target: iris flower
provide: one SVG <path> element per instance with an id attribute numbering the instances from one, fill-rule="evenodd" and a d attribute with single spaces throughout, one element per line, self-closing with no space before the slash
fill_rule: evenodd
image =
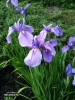
<path id="1" fill-rule="evenodd" d="M 23 9 L 23 7 L 16 8 L 16 10 L 22 14 L 25 14 L 27 9 L 32 5 L 30 4 L 26 5 Z"/>
<path id="2" fill-rule="evenodd" d="M 62 36 L 63 34 L 63 32 L 60 26 L 58 26 L 58 25 L 53 27 L 52 25 L 46 25 L 48 26 L 43 25 L 44 28 L 43 29 L 49 32 L 53 32 L 56 36 Z"/>
<path id="3" fill-rule="evenodd" d="M 75 37 L 70 37 L 68 43 L 67 41 L 67 45 L 62 48 L 62 52 L 64 53 L 67 52 L 71 47 L 74 51 L 75 49 Z"/>
<path id="4" fill-rule="evenodd" d="M 72 74 L 75 74 L 75 68 L 72 68 L 71 64 L 68 64 L 67 69 L 66 67 L 66 72 L 67 76 L 70 76 L 68 77 L 72 76 Z M 72 83 L 74 87 L 75 85 L 75 75 L 74 75 L 74 79 Z"/>
<path id="5" fill-rule="evenodd" d="M 11 2 L 16 8 L 18 5 L 18 0 L 8 0 L 6 2 L 6 7 L 8 7 L 8 3 L 11 1 Z"/>
<path id="6" fill-rule="evenodd" d="M 42 57 L 43 55 L 44 61 L 49 62 L 53 61 L 52 60 L 52 56 L 55 56 L 56 52 L 54 48 L 57 44 L 57 41 L 55 40 L 53 40 L 45 42 L 45 40 L 47 33 L 45 30 L 42 30 L 38 36 L 34 36 L 32 45 L 31 50 L 30 50 L 28 55 L 27 56 L 26 58 L 25 56 L 24 62 L 25 64 L 32 67 L 36 67 L 37 66 L 41 63 Z"/>
<path id="7" fill-rule="evenodd" d="M 10 43 L 11 43 L 11 34 L 15 31 L 17 31 L 19 35 L 18 38 L 19 42 L 22 47 L 28 46 L 31 47 L 33 38 L 33 35 L 31 34 L 34 30 L 32 26 L 26 25 L 25 26 L 24 21 L 20 23 L 20 19 L 16 22 L 18 23 L 15 22 L 13 26 L 9 27 L 8 34 L 6 38 L 7 42 Z"/>

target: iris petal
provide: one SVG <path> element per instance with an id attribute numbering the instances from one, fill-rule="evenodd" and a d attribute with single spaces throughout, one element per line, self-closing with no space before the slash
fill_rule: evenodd
<path id="1" fill-rule="evenodd" d="M 38 66 L 41 62 L 42 58 L 42 55 L 39 49 L 35 48 L 37 49 L 34 49 L 30 50 L 29 54 L 27 56 L 24 60 L 24 63 L 29 66 L 34 67 Z"/>
<path id="2" fill-rule="evenodd" d="M 10 35 L 14 32 L 13 26 L 11 26 L 10 28 L 9 26 L 8 34 L 6 38 L 7 42 L 10 43 L 11 43 L 11 39 Z"/>
<path id="3" fill-rule="evenodd" d="M 43 50 L 43 55 L 44 61 L 49 62 L 53 61 L 52 60 L 52 56 L 50 51 L 48 50 Z"/>
<path id="4" fill-rule="evenodd" d="M 16 8 L 18 5 L 18 0 L 11 0 L 11 2 Z"/>
<path id="5" fill-rule="evenodd" d="M 64 53 L 68 51 L 69 50 L 69 46 L 64 46 L 62 49 L 63 54 Z"/>
<path id="6" fill-rule="evenodd" d="M 33 37 L 33 35 L 28 32 L 23 32 L 25 33 L 20 32 L 18 38 L 19 42 L 22 47 L 27 47 L 25 46 L 29 47 L 32 47 Z"/>

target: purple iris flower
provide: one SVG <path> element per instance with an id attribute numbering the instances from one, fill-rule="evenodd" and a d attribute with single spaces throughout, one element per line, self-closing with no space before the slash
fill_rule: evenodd
<path id="1" fill-rule="evenodd" d="M 64 53 L 67 52 L 71 47 L 74 51 L 75 49 L 75 37 L 70 37 L 68 43 L 67 41 L 67 45 L 62 48 L 62 52 Z"/>
<path id="2" fill-rule="evenodd" d="M 8 7 L 8 6 L 9 1 L 11 1 L 11 2 L 16 8 L 18 5 L 18 0 L 8 0 L 6 2 L 6 7 Z"/>
<path id="3" fill-rule="evenodd" d="M 23 9 L 23 7 L 16 8 L 16 10 L 22 14 L 25 14 L 27 9 L 32 5 L 30 4 L 26 5 Z"/>
<path id="4" fill-rule="evenodd" d="M 52 27 L 52 25 L 48 25 L 48 26 L 43 25 L 44 28 L 42 28 L 49 32 L 53 32 L 56 36 L 62 36 L 63 34 L 63 32 L 60 26 L 57 25 L 57 26 Z"/>
<path id="5" fill-rule="evenodd" d="M 67 69 L 66 67 L 66 72 L 67 76 L 71 76 L 73 72 L 74 74 L 75 72 L 75 68 L 72 68 L 71 64 L 68 64 Z"/>
<path id="6" fill-rule="evenodd" d="M 26 25 L 25 26 L 24 22 L 20 23 L 20 19 L 16 22 L 18 23 L 15 22 L 13 26 L 9 27 L 8 34 L 6 38 L 7 42 L 10 43 L 11 43 L 11 37 L 10 37 L 13 32 L 16 31 L 19 33 L 18 39 L 21 46 L 23 47 L 27 46 L 31 47 L 33 38 L 33 35 L 31 34 L 34 30 L 32 26 Z"/>
<path id="7" fill-rule="evenodd" d="M 34 36 L 33 41 L 33 43 L 30 51 L 29 52 L 29 53 L 25 59 L 24 58 L 24 63 L 29 66 L 34 67 L 38 66 L 41 62 L 42 58 L 42 52 L 43 54 L 44 61 L 49 62 L 53 61 L 52 60 L 52 56 L 55 56 L 56 52 L 54 48 L 54 46 L 58 45 L 57 44 L 57 41 L 55 40 L 51 41 L 53 40 L 45 42 L 46 34 L 47 36 L 47 31 L 43 30 L 42 30 L 38 36 Z M 53 44 L 55 45 L 52 45 Z"/>

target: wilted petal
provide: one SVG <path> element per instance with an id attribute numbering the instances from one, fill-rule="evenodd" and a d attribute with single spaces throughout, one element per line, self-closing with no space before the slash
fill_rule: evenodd
<path id="1" fill-rule="evenodd" d="M 66 72 L 67 76 L 71 76 L 72 74 L 72 68 L 71 64 L 68 64 L 67 69 L 66 67 Z"/>
<path id="2" fill-rule="evenodd" d="M 11 39 L 10 35 L 14 32 L 13 26 L 11 26 L 10 28 L 9 26 L 8 34 L 6 38 L 7 42 L 10 43 L 11 43 Z"/>
<path id="3" fill-rule="evenodd" d="M 64 53 L 68 51 L 69 50 L 69 46 L 64 46 L 62 49 L 63 54 Z"/>
<path id="4" fill-rule="evenodd" d="M 52 56 L 50 50 L 43 50 L 43 55 L 44 61 L 49 62 L 53 61 L 52 60 Z"/>
<path id="5" fill-rule="evenodd" d="M 24 60 L 24 63 L 29 66 L 34 67 L 38 66 L 41 62 L 42 58 L 42 55 L 39 49 L 37 48 L 32 48 L 34 49 L 30 50 L 29 54 L 27 56 Z"/>
<path id="6" fill-rule="evenodd" d="M 57 45 L 58 41 L 57 43 L 57 40 L 51 40 L 49 41 L 50 43 L 53 47 Z"/>
<path id="7" fill-rule="evenodd" d="M 23 32 L 25 33 L 21 32 L 20 32 L 18 37 L 20 45 L 23 47 L 27 47 L 25 46 L 30 47 L 32 47 L 33 37 L 33 35 L 28 32 Z"/>
<path id="8" fill-rule="evenodd" d="M 55 33 L 56 36 L 62 36 L 63 35 L 63 31 L 62 31 L 61 27 L 58 26 L 58 25 L 54 27 L 50 30 Z"/>
<path id="9" fill-rule="evenodd" d="M 16 8 L 18 5 L 18 0 L 11 0 L 11 2 Z"/>

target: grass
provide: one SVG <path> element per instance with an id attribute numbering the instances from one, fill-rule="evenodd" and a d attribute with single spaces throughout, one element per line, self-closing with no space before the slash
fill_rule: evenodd
<path id="1" fill-rule="evenodd" d="M 15 32 L 12 36 L 13 41 L 9 46 L 6 42 L 5 38 L 7 34 L 8 27 L 14 24 L 14 22 L 18 20 L 18 19 L 23 17 L 22 15 L 15 11 L 15 9 L 11 6 L 13 5 L 9 5 L 11 9 L 8 10 L 5 6 L 3 1 L 0 1 L 0 8 L 1 7 L 0 12 L 2 17 L 1 18 L 0 23 L 2 23 L 0 26 L 0 33 L 1 31 L 0 37 L 1 45 L 0 43 L 1 50 L 0 55 L 3 55 L 1 56 L 0 56 L 2 59 L 2 56 L 7 56 L 10 58 L 11 58 L 12 63 L 11 64 L 18 70 L 20 74 L 23 74 L 23 78 L 29 82 L 33 91 L 35 95 L 38 99 L 39 100 L 69 100 L 70 98 L 75 98 L 74 92 L 75 94 L 74 88 L 71 84 L 71 80 L 73 79 L 70 79 L 70 81 L 69 85 L 67 85 L 67 81 L 66 77 L 65 72 L 66 65 L 70 62 L 74 64 L 74 60 L 71 55 L 71 57 L 69 56 L 73 53 L 71 50 L 69 54 L 63 55 L 62 55 L 59 50 L 67 41 L 69 36 L 74 36 L 75 30 L 75 11 L 70 9 L 60 8 L 59 12 L 50 12 L 48 8 L 49 7 L 43 7 L 42 3 L 41 2 L 37 2 L 31 3 L 31 7 L 28 10 L 28 17 L 29 25 L 33 26 L 35 30 L 33 34 L 37 34 L 41 31 L 42 27 L 43 24 L 47 24 L 45 25 L 51 24 L 55 25 L 57 24 L 61 27 L 62 27 L 64 34 L 61 38 L 57 38 L 59 42 L 59 44 L 57 48 L 57 54 L 55 58 L 53 58 L 53 60 L 50 64 L 44 63 L 42 60 L 42 64 L 38 67 L 33 69 L 26 66 L 23 62 L 24 57 L 27 55 L 28 50 L 24 48 L 20 48 L 20 46 L 16 40 Z M 23 6 L 28 3 L 27 2 L 27 1 L 25 1 L 23 2 L 18 5 Z M 73 100 L 75 99 L 71 99 Z M 15 39 L 14 38 L 15 36 Z"/>

